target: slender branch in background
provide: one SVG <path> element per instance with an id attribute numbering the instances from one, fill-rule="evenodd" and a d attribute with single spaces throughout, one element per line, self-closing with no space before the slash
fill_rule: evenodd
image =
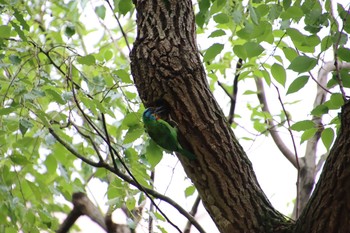
<path id="1" fill-rule="evenodd" d="M 86 163 L 94 167 L 103 168 L 111 172 L 116 175 L 122 179 L 126 182 L 138 188 L 147 195 L 148 194 L 167 203 L 172 206 L 177 210 L 195 226 L 199 232 L 204 233 L 206 232 L 197 221 L 182 207 L 177 203 L 167 196 L 161 194 L 152 189 L 147 188 L 142 185 L 142 190 L 133 179 L 119 170 L 115 170 L 115 168 L 106 163 L 102 161 L 97 163 L 90 160 L 86 158 L 78 152 L 66 142 L 58 136 L 56 132 L 52 128 L 48 128 L 51 135 L 63 146 L 72 154 Z"/>
<path id="2" fill-rule="evenodd" d="M 326 88 L 326 84 L 327 83 L 323 84 L 320 82 L 319 82 L 318 78 L 316 79 L 310 71 L 308 72 L 313 81 L 317 84 L 318 88 L 322 89 L 324 92 L 331 94 L 334 94 Z M 320 70 L 324 68 L 322 66 Z M 326 65 L 328 63 L 327 61 Z M 334 66 L 334 63 L 333 64 Z"/>
<path id="3" fill-rule="evenodd" d="M 108 233 L 116 233 L 120 232 L 127 233 L 131 233 L 135 231 L 129 225 L 125 224 L 117 224 L 112 221 L 111 213 L 106 213 L 104 217 L 102 213 L 92 202 L 85 193 L 77 192 L 78 193 L 73 193 L 72 198 L 73 208 L 66 218 L 57 231 L 57 233 L 67 233 L 77 220 L 80 216 L 85 215 L 91 219 L 92 221 L 96 223 L 103 229 Z M 136 207 L 132 211 L 132 215 L 128 217 L 134 222 L 135 226 L 137 226 L 141 219 L 141 213 L 145 203 L 140 203 L 142 204 Z"/>
<path id="4" fill-rule="evenodd" d="M 113 158 L 114 168 L 113 168 L 103 161 L 99 161 L 98 163 L 92 161 L 86 158 L 80 154 L 67 143 L 58 136 L 53 129 L 54 128 L 49 127 L 48 129 L 51 135 L 62 145 L 75 156 L 80 159 L 84 162 L 94 167 L 101 167 L 106 169 L 115 174 L 130 184 L 136 187 L 147 196 L 156 208 L 164 217 L 168 222 L 171 225 L 180 232 L 181 232 L 178 226 L 173 223 L 155 203 L 151 196 L 153 196 L 168 203 L 176 209 L 192 223 L 197 229 L 200 233 L 205 233 L 205 231 L 195 219 L 189 214 L 178 204 L 171 199 L 166 196 L 160 194 L 151 189 L 146 188 L 139 183 L 128 168 L 119 154 L 114 147 L 110 143 L 108 145 L 121 163 L 125 169 L 128 175 L 126 175 L 120 171 L 117 167 L 114 159 Z M 76 95 L 75 87 L 78 90 L 82 90 L 79 84 L 78 84 L 72 80 L 71 72 L 70 70 L 69 74 L 65 73 L 62 68 L 54 62 L 49 53 L 51 52 L 44 50 L 33 42 L 30 43 L 36 47 L 47 57 L 52 65 L 73 84 L 72 87 L 73 99 L 79 111 L 87 122 L 93 129 L 103 141 L 107 143 L 107 140 L 104 136 L 101 131 L 92 121 L 85 113 L 81 107 Z M 94 99 L 90 94 L 84 93 L 86 95 L 91 99 Z M 71 71 L 71 65 L 69 68 Z"/>
<path id="5" fill-rule="evenodd" d="M 315 174 L 316 174 L 321 171 L 322 166 L 323 168 L 324 163 L 326 160 L 329 154 L 328 152 L 320 156 L 320 158 L 317 164 L 316 163 Z"/>
<path id="6" fill-rule="evenodd" d="M 114 155 L 116 156 L 128 174 L 135 183 L 136 187 L 146 195 L 154 205 L 157 210 L 160 212 L 170 225 L 171 225 L 181 233 L 181 231 L 179 227 L 171 221 L 163 211 L 159 208 L 151 197 L 144 188 L 137 180 L 133 174 L 131 172 L 115 148 L 110 143 L 108 134 L 107 129 L 105 124 L 105 120 L 103 120 L 105 133 L 107 136 L 105 137 L 101 131 L 92 121 L 85 113 L 80 105 L 80 103 L 77 98 L 75 88 L 74 90 L 74 85 L 73 83 L 72 88 L 73 99 L 78 109 L 83 116 L 83 117 L 88 123 L 104 141 L 107 145 L 110 151 L 111 156 L 114 167 L 115 170 L 119 170 L 118 169 Z M 69 66 L 70 71 L 68 75 L 66 76 L 72 77 L 71 74 L 71 66 Z M 104 117 L 103 113 L 102 115 L 102 119 Z M 72 80 L 72 78 L 69 79 Z"/>
<path id="7" fill-rule="evenodd" d="M 149 216 L 148 229 L 149 233 L 153 233 L 153 218 L 151 214 L 150 213 Z M 152 172 L 151 170 L 151 176 L 150 174 L 151 183 L 152 181 L 151 187 L 154 188 L 155 172 L 154 169 Z M 154 211 L 154 207 L 153 203 L 150 203 L 149 212 L 152 213 Z"/>
<path id="8" fill-rule="evenodd" d="M 230 98 L 231 102 L 235 100 L 233 98 L 231 94 L 231 93 L 228 92 L 228 91 L 224 86 L 222 82 L 219 81 L 217 82 L 218 84 L 229 98 Z"/>
<path id="9" fill-rule="evenodd" d="M 60 226 L 60 227 L 57 231 L 57 233 L 64 233 L 69 232 L 69 230 L 74 224 L 79 217 L 83 215 L 87 215 L 91 220 L 95 222 L 102 228 L 107 232 L 107 228 L 104 219 L 102 215 L 98 209 L 88 198 L 84 193 L 74 193 L 73 195 L 72 202 L 74 207 L 73 208 L 64 221 Z"/>
<path id="10" fill-rule="evenodd" d="M 199 195 L 198 194 L 193 205 L 190 212 L 189 213 L 193 216 L 195 216 L 197 212 L 201 199 Z M 184 230 L 184 233 L 190 233 L 192 224 L 190 221 L 188 221 Z"/>
<path id="11" fill-rule="evenodd" d="M 322 155 L 316 165 L 317 153 L 317 145 L 319 141 L 323 129 L 322 116 L 313 116 L 312 120 L 318 129 L 314 136 L 308 140 L 306 146 L 305 155 L 302 159 L 300 184 L 299 211 L 300 212 L 304 209 L 307 204 L 315 184 L 315 179 L 317 174 L 323 166 L 324 163 L 327 157 L 328 153 Z M 321 105 L 325 102 L 327 94 L 332 94 L 326 87 L 329 73 L 337 69 L 336 68 L 333 61 L 328 61 L 330 62 L 325 62 L 318 72 L 317 78 L 312 77 L 313 80 L 316 81 L 317 86 L 317 90 L 314 102 L 313 107 L 314 108 Z M 345 69 L 350 69 L 350 63 L 342 62 L 338 62 L 338 70 Z M 296 205 L 292 214 L 294 219 L 296 215 Z"/>
<path id="12" fill-rule="evenodd" d="M 113 7 L 110 2 L 111 1 L 107 0 L 106 1 L 110 8 L 113 13 L 114 16 L 117 22 L 121 32 L 123 36 L 129 51 L 131 51 L 131 49 L 128 41 L 127 36 L 123 29 L 117 16 L 115 15 Z"/>
<path id="13" fill-rule="evenodd" d="M 343 97 L 344 101 L 348 98 L 346 98 L 346 93 L 345 93 L 342 79 L 340 73 L 340 69 L 338 65 L 338 46 L 339 46 L 342 35 L 343 30 L 344 32 L 344 27 L 347 19 L 348 21 L 349 19 L 349 14 L 346 14 L 346 18 L 343 23 L 337 39 L 336 43 L 333 44 L 334 59 L 334 63 L 336 74 L 336 79 L 339 85 L 340 91 Z M 332 6 L 330 6 L 331 11 L 331 15 L 335 22 L 335 19 L 333 15 L 333 11 Z M 350 5 L 349 7 L 347 12 L 349 12 L 350 9 Z M 329 4 L 331 5 L 333 4 Z"/>
<path id="14" fill-rule="evenodd" d="M 77 131 L 77 132 L 85 138 L 89 140 L 95 151 L 100 161 L 104 161 L 104 160 L 101 154 L 99 149 L 98 148 L 98 147 L 93 139 L 90 135 L 83 133 L 81 129 L 72 121 L 71 122 L 71 123 L 73 126 Z"/>
<path id="15" fill-rule="evenodd" d="M 144 188 L 137 180 L 133 174 L 131 172 L 125 163 L 122 158 L 116 150 L 111 144 L 109 140 L 109 136 L 105 137 L 104 136 L 100 131 L 94 124 L 89 117 L 87 117 L 80 105 L 77 99 L 74 89 L 74 84 L 72 87 L 73 98 L 76 103 L 76 105 L 81 113 L 90 125 L 107 144 L 109 148 L 112 159 L 113 164 L 115 170 L 118 170 L 115 157 L 116 156 L 128 174 L 135 183 L 136 187 L 146 195 L 154 205 L 156 209 L 160 212 L 170 225 L 171 225 L 181 233 L 181 231 L 178 226 L 171 221 L 167 216 L 156 204 L 152 198 L 147 192 Z M 108 135 L 109 135 L 105 124 L 105 120 L 103 120 L 104 126 L 104 130 L 107 136 Z M 104 116 L 102 113 L 102 118 L 104 118 Z"/>
<path id="16" fill-rule="evenodd" d="M 66 142 L 62 139 L 60 137 L 54 130 L 53 128 L 48 128 L 50 134 L 62 145 L 70 152 L 75 156 L 87 164 L 94 167 L 103 167 L 101 161 L 97 162 L 93 162 L 93 161 L 86 158 L 82 155 L 79 153 L 74 149 Z"/>
<path id="17" fill-rule="evenodd" d="M 233 80 L 233 89 L 232 93 L 229 93 L 224 86 L 219 80 L 218 83 L 218 84 L 229 98 L 230 98 L 231 102 L 230 110 L 227 119 L 228 123 L 231 125 L 233 122 L 235 114 L 235 111 L 237 99 L 238 85 L 238 81 L 240 73 L 240 69 L 242 68 L 243 62 L 242 58 L 239 58 L 236 65 L 236 72 L 235 77 Z M 214 72 L 212 71 L 211 71 L 212 73 Z"/>
<path id="18" fill-rule="evenodd" d="M 297 172 L 297 180 L 296 185 L 297 193 L 296 204 L 297 208 L 296 209 L 296 219 L 298 218 L 299 214 L 299 193 L 300 191 L 299 186 L 300 172 L 300 168 L 299 159 L 296 147 L 296 145 L 293 133 L 292 133 L 289 115 L 286 110 L 282 100 L 281 97 L 278 87 L 274 84 L 273 84 L 276 89 L 278 96 L 279 101 L 282 107 L 284 114 L 285 114 L 288 126 L 288 130 L 291 137 L 292 142 L 295 155 L 296 164 Z"/>
<path id="19" fill-rule="evenodd" d="M 269 130 L 272 137 L 272 138 L 279 149 L 282 153 L 292 164 L 296 169 L 297 167 L 297 163 L 296 158 L 294 154 L 286 145 L 281 138 L 277 130 L 275 130 L 276 126 L 273 121 L 273 119 L 266 119 L 267 123 L 269 126 L 270 130 Z M 257 96 L 261 105 L 262 105 L 262 111 L 267 113 L 270 115 L 272 115 L 269 110 L 266 98 L 263 82 L 261 78 L 255 78 L 255 80 L 257 88 L 258 93 Z"/>
<path id="20" fill-rule="evenodd" d="M 238 84 L 238 80 L 240 76 L 240 70 L 243 64 L 243 62 L 242 58 L 239 58 L 238 63 L 237 61 L 235 75 L 233 82 L 233 91 L 232 95 L 231 104 L 228 117 L 228 123 L 231 125 L 233 123 L 234 119 L 235 108 L 237 100 Z"/>

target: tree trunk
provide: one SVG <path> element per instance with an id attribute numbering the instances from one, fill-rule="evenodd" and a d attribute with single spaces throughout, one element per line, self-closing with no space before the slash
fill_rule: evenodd
<path id="1" fill-rule="evenodd" d="M 295 232 L 308 232 L 312 233 L 317 232 L 324 232 L 331 233 L 335 232 L 340 233 L 345 233 L 350 232 L 350 149 L 350 103 L 346 103 L 342 108 L 341 121 L 341 128 L 338 136 L 324 166 L 321 176 L 313 194 L 308 203 L 304 211 L 298 220 Z"/>
<path id="2" fill-rule="evenodd" d="M 178 156 L 186 173 L 196 187 L 203 201 L 205 207 L 222 233 L 247 232 L 252 233 L 277 232 L 293 232 L 294 224 L 273 208 L 261 189 L 258 183 L 251 164 L 242 148 L 237 141 L 232 131 L 208 86 L 205 72 L 201 62 L 196 42 L 196 32 L 191 0 L 134 0 L 137 12 L 137 37 L 130 55 L 131 61 L 131 71 L 140 96 L 145 106 L 157 106 L 162 105 L 168 107 L 171 118 L 177 123 L 179 132 L 179 139 L 182 146 L 196 155 L 196 160 L 190 161 L 180 155 Z M 340 147 L 333 150 L 333 154 L 326 166 L 322 179 L 309 206 L 302 216 L 297 225 L 297 232 L 317 232 L 319 218 L 327 217 L 329 225 L 321 227 L 329 227 L 330 231 L 323 230 L 318 232 L 333 232 L 337 224 L 349 223 L 349 178 L 350 169 L 346 172 L 345 168 L 350 164 L 348 143 L 345 136 L 338 139 Z M 341 153 L 347 154 L 346 160 L 341 163 L 335 163 L 335 159 L 340 157 Z M 341 181 L 345 182 L 348 177 L 347 185 L 341 187 Z M 335 213 L 330 206 L 340 209 Z M 340 202 L 333 198 L 345 198 Z M 339 192 L 334 191 L 339 187 Z"/>
<path id="3" fill-rule="evenodd" d="M 170 110 L 171 117 L 178 125 L 180 142 L 187 149 L 193 152 L 197 158 L 194 162 L 179 156 L 186 173 L 195 185 L 203 201 L 205 207 L 215 222 L 220 231 L 229 233 L 238 232 L 276 232 L 289 224 L 284 217 L 273 208 L 259 186 L 251 164 L 246 155 L 237 141 L 221 110 L 208 87 L 205 72 L 200 59 L 195 37 L 196 32 L 191 0 L 176 1 L 148 0 L 148 1 L 136 1 L 138 33 L 130 56 L 132 72 L 140 97 L 146 106 L 166 105 Z"/>

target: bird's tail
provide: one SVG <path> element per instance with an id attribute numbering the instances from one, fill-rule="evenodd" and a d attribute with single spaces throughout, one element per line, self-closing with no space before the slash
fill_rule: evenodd
<path id="1" fill-rule="evenodd" d="M 196 156 L 192 153 L 185 149 L 181 148 L 179 151 L 179 153 L 180 153 L 184 156 L 191 160 L 195 160 L 196 158 Z"/>

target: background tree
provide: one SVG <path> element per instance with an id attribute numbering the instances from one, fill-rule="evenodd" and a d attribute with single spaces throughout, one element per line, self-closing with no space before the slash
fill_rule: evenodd
<path id="1" fill-rule="evenodd" d="M 315 1 L 285 1 L 281 2 L 261 1 L 244 2 L 236 1 L 200 1 L 193 6 L 191 1 L 135 1 L 123 0 L 111 2 L 107 1 L 33 2 L 0 1 L 2 13 L 0 31 L 1 56 L 0 93 L 2 106 L 0 110 L 1 138 L 1 230 L 7 232 L 67 231 L 80 215 L 86 214 L 108 232 L 131 231 L 139 224 L 141 216 L 149 218 L 148 229 L 152 231 L 154 219 L 166 221 L 180 232 L 182 227 L 173 222 L 176 217 L 167 215 L 153 200 L 159 199 L 169 203 L 189 220 L 185 230 L 189 231 L 192 224 L 200 233 L 205 231 L 194 217 L 199 198 L 195 202 L 190 215 L 182 206 L 156 191 L 153 181 L 156 166 L 162 158 L 162 151 L 145 135 L 140 118 L 145 106 L 166 106 L 170 115 L 164 117 L 178 125 L 181 144 L 196 155 L 197 161 L 189 161 L 179 155 L 182 166 L 194 185 L 208 212 L 221 232 L 345 232 L 349 218 L 349 140 L 349 110 L 347 89 L 350 85 L 348 35 L 350 29 L 348 17 L 349 5 Z M 248 158 L 237 139 L 253 140 L 270 135 L 281 152 L 298 172 L 296 205 L 291 216 L 296 222 L 284 216 L 274 209 L 260 187 Z M 109 207 L 107 213 L 102 214 L 84 193 L 94 177 L 109 185 L 106 191 Z M 316 94 L 313 106 L 302 116 L 290 110 L 294 106 L 306 106 L 294 93 L 302 94 L 305 90 Z M 110 215 L 117 208 L 123 209 L 128 219 L 127 224 L 115 224 Z M 197 49 L 196 35 L 211 42 L 204 45 L 202 57 Z M 248 108 L 252 127 L 239 118 L 247 113 L 242 110 Z M 229 106 L 226 118 L 213 95 L 219 94 L 221 107 Z M 70 213 L 61 225 L 57 219 L 57 212 Z M 320 138 L 327 150 L 323 156 L 317 150 Z M 299 154 L 299 139 L 306 144 L 305 156 Z M 97 22 L 102 34 L 95 34 L 89 24 Z M 277 112 L 270 111 L 269 104 L 274 101 L 280 104 Z M 255 100 L 246 103 L 238 101 L 245 95 Z M 314 187 L 316 176 L 324 165 L 318 184 Z M 194 187 L 190 185 L 185 191 L 188 196 L 194 192 Z M 73 211 L 62 198 L 71 202 L 73 196 Z M 139 96 L 136 91 L 129 73 L 132 73 Z M 158 231 L 165 231 L 161 224 L 157 223 Z M 283 132 L 287 132 L 291 137 L 283 137 Z M 145 200 L 152 204 L 145 207 Z M 290 97 L 294 102 L 285 102 Z"/>

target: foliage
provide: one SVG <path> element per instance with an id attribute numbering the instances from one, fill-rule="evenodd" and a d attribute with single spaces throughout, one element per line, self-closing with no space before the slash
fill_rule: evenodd
<path id="1" fill-rule="evenodd" d="M 0 107 L 0 232 L 25 232 L 54 231 L 59 225 L 55 212 L 68 213 L 70 209 L 66 202 L 56 202 L 57 198 L 71 201 L 72 192 L 84 190 L 93 177 L 109 184 L 107 196 L 111 205 L 119 208 L 124 202 L 129 210 L 145 197 L 120 176 L 107 176 L 108 172 L 99 162 L 113 167 L 110 154 L 113 149 L 120 157 L 116 164 L 121 173 L 125 173 L 125 165 L 133 174 L 139 183 L 150 188 L 152 184 L 150 173 L 162 158 L 162 152 L 145 134 L 140 119 L 144 109 L 137 95 L 129 70 L 128 47 L 135 37 L 134 8 L 131 0 L 115 1 L 112 9 L 104 1 L 14 1 L 0 0 L 1 21 L 0 32 Z M 219 92 L 218 81 L 222 82 L 226 92 L 233 92 L 231 73 L 239 73 L 239 82 L 261 78 L 268 86 L 277 85 L 289 95 L 299 92 L 315 79 L 315 74 L 322 65 L 327 56 L 335 51 L 337 61 L 349 62 L 350 50 L 347 39 L 350 27 L 346 6 L 339 4 L 333 9 L 330 1 L 271 1 L 256 0 L 247 2 L 216 0 L 201 0 L 195 5 L 198 34 L 210 40 L 203 57 L 212 91 Z M 310 110 L 311 116 L 320 117 L 334 111 L 338 112 L 344 101 L 344 94 L 338 88 L 350 88 L 348 70 L 337 71 L 328 83 L 331 93 L 330 98 L 325 103 Z M 254 102 L 247 105 L 251 115 L 251 123 L 257 134 L 266 133 L 269 127 L 265 120 L 274 118 L 281 127 L 285 127 L 286 111 L 273 116 L 262 111 L 261 104 Z M 302 142 L 312 137 L 319 129 L 310 118 L 293 123 L 291 129 L 302 133 L 301 138 Z M 327 151 L 331 146 L 340 122 L 334 115 L 324 126 L 321 136 Z M 186 197 L 195 194 L 194 186 L 189 186 L 185 191 Z M 239 58 L 243 59 L 243 66 L 235 71 L 235 64 Z M 256 89 L 248 87 L 244 92 L 249 95 L 258 93 Z M 117 19 L 121 20 L 126 37 L 117 25 Z M 251 135 L 245 134 L 241 138 L 252 139 Z M 162 220 L 162 215 L 150 213 Z M 236 111 L 237 119 L 241 113 Z"/>

